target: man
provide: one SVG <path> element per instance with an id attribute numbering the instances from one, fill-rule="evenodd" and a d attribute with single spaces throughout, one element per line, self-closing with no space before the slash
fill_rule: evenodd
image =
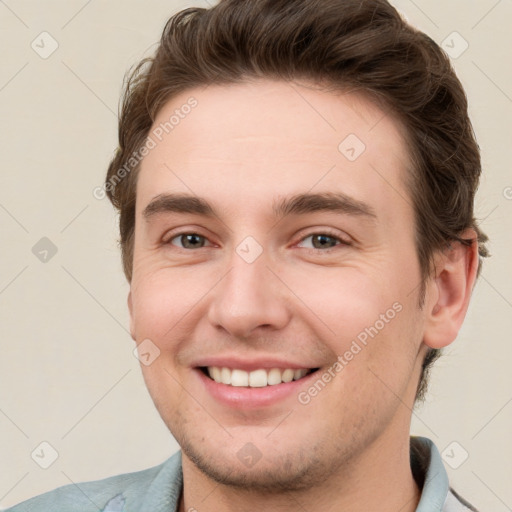
<path id="1" fill-rule="evenodd" d="M 473 218 L 473 202 L 481 168 L 463 90 L 445 55 L 430 38 L 408 26 L 388 3 L 382 0 L 224 0 L 211 9 L 186 9 L 169 20 L 154 60 L 141 63 L 128 81 L 119 128 L 119 148 L 109 168 L 104 189 L 119 211 L 124 271 L 129 282 L 130 330 L 141 355 L 143 376 L 156 407 L 182 450 L 158 467 L 96 482 L 64 487 L 16 506 L 11 511 L 256 511 L 458 511 L 475 509 L 451 491 L 437 448 L 427 439 L 409 437 L 412 406 L 425 394 L 428 370 L 442 348 L 454 341 L 466 313 L 486 239 Z"/>

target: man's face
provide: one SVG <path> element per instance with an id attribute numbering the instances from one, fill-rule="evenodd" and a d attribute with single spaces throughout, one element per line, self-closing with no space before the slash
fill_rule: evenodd
<path id="1" fill-rule="evenodd" d="M 254 83 L 192 90 L 172 99 L 159 113 L 150 135 L 157 144 L 144 159 L 138 179 L 133 275 L 129 301 L 134 339 L 160 356 L 141 368 L 150 393 L 162 417 L 184 451 L 184 465 L 191 460 L 213 479 L 263 489 L 309 486 L 373 449 L 390 445 L 390 441 L 407 436 L 423 351 L 424 314 L 418 307 L 420 270 L 414 243 L 414 220 L 410 196 L 404 184 L 409 158 L 396 122 L 363 97 L 353 94 L 336 95 L 284 82 L 263 81 Z M 199 198 L 211 206 L 213 214 L 189 207 L 198 205 L 164 198 L 167 194 Z M 198 103 L 194 108 L 180 109 L 192 95 Z M 174 113 L 173 129 L 161 130 Z M 320 195 L 315 199 L 292 200 L 300 195 Z M 286 203 L 295 207 L 273 211 Z M 176 108 L 183 114 L 176 123 Z"/>

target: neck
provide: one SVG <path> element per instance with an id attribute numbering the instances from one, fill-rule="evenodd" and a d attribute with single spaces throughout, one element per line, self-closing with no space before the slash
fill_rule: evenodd
<path id="1" fill-rule="evenodd" d="M 326 512 L 346 510 L 353 512 L 366 512 L 370 510 L 378 510 L 382 512 L 415 512 L 421 493 L 416 484 L 412 474 L 410 463 L 409 437 L 407 430 L 407 435 L 395 436 L 383 435 L 378 438 L 359 455 L 355 457 L 337 472 L 326 477 L 322 484 L 303 490 L 269 494 L 246 489 L 235 488 L 215 482 L 202 473 L 183 452 L 183 469 L 184 489 L 179 507 L 180 512 L 199 510 L 207 512 L 250 510 L 271 510 L 275 512 L 286 512 L 300 510 L 321 510 Z"/>

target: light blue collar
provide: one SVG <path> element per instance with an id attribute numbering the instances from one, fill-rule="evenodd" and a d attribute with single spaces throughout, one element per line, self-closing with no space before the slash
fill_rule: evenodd
<path id="1" fill-rule="evenodd" d="M 437 448 L 431 440 L 423 437 L 413 437 L 410 441 L 425 445 L 430 453 L 430 459 L 420 500 L 416 512 L 442 512 L 444 504 L 448 494 L 449 488 L 448 476 L 442 461 L 441 456 Z"/>
<path id="2" fill-rule="evenodd" d="M 146 492 L 140 510 L 155 512 L 178 512 L 180 497 L 183 485 L 182 462 L 182 454 L 180 450 L 164 463 L 162 469 L 151 483 Z"/>

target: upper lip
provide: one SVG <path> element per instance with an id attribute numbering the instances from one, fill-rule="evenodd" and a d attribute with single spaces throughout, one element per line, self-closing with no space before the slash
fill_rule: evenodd
<path id="1" fill-rule="evenodd" d="M 251 371 L 259 369 L 270 369 L 274 368 L 283 369 L 309 369 L 318 368 L 320 365 L 305 364 L 297 362 L 293 362 L 288 360 L 269 357 L 262 358 L 262 357 L 247 359 L 234 356 L 214 356 L 202 358 L 194 362 L 193 367 L 226 367 L 232 369 L 239 369 L 247 371 Z"/>

